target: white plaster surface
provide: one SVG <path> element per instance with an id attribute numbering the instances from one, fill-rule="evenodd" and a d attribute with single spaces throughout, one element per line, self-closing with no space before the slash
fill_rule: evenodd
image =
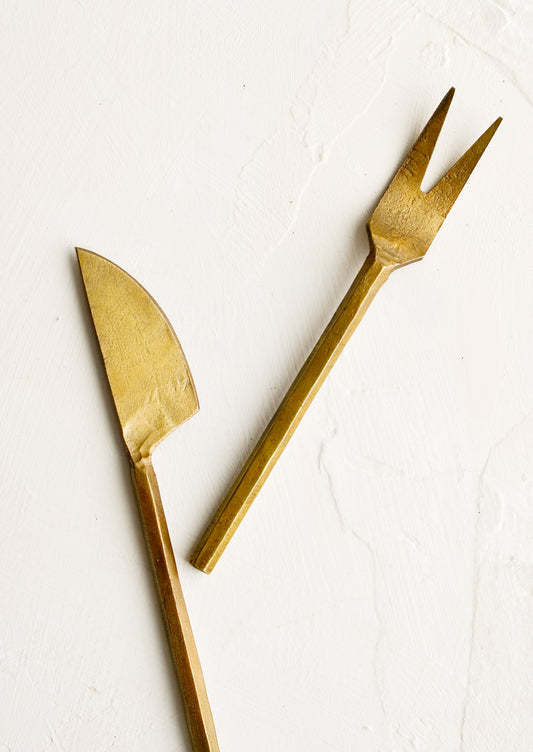
<path id="1" fill-rule="evenodd" d="M 527 0 L 178 0 L 9 1 L 1 3 L 0 252 L 2 256 L 0 578 L 0 752 L 184 752 L 190 749 L 119 434 L 83 296 L 72 247 L 79 245 L 108 256 L 135 276 L 160 303 L 178 332 L 198 389 L 201 412 L 159 446 L 155 464 L 223 752 L 531 752 L 533 745 L 533 5 Z M 458 90 L 425 183 L 429 187 L 499 114 L 504 122 L 423 262 L 394 273 L 376 298 L 212 576 L 201 575 L 186 562 L 193 545 L 366 256 L 365 222 L 412 141 L 451 84 Z"/>

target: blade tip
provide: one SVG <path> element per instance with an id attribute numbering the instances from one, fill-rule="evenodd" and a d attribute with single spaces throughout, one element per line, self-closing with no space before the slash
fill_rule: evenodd
<path id="1" fill-rule="evenodd" d="M 80 247 L 75 247 L 75 250 L 79 263 L 85 255 L 91 255 L 93 254 L 89 251 Z"/>
<path id="2" fill-rule="evenodd" d="M 79 247 L 75 247 L 78 262 L 82 276 L 89 266 L 93 265 L 100 259 L 104 259 L 98 254 L 83 248 Z M 108 261 L 105 258 L 104 261 Z"/>

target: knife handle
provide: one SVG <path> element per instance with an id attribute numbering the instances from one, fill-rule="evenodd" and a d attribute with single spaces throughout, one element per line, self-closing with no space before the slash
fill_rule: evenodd
<path id="1" fill-rule="evenodd" d="M 156 477 L 150 457 L 142 459 L 131 466 L 140 509 L 166 624 L 169 643 L 182 694 L 192 746 L 193 752 L 219 752 L 219 748 L 203 675 L 181 587 Z"/>
<path id="2" fill-rule="evenodd" d="M 207 573 L 213 569 L 261 488 L 313 399 L 368 307 L 378 290 L 388 277 L 392 268 L 377 262 L 374 249 L 368 256 L 354 281 L 322 335 L 297 376 L 201 539 L 190 561 L 197 568 Z"/>

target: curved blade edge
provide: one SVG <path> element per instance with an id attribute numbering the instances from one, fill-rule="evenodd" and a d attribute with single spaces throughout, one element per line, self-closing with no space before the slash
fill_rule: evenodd
<path id="1" fill-rule="evenodd" d="M 191 374 L 180 344 L 168 319 L 150 294 L 129 274 L 108 259 L 85 249 L 76 248 L 82 278 L 113 398 L 127 448 L 133 461 L 149 456 L 157 444 L 178 426 L 198 411 L 199 405 Z"/>

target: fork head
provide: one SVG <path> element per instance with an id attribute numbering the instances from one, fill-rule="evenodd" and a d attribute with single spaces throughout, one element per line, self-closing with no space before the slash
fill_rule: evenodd
<path id="1" fill-rule="evenodd" d="M 367 228 L 372 249 L 384 266 L 393 267 L 400 266 L 422 259 L 474 168 L 501 122 L 501 118 L 497 119 L 428 193 L 421 192 L 420 186 L 455 91 L 452 87 L 437 108 L 394 177 L 368 222 Z"/>

